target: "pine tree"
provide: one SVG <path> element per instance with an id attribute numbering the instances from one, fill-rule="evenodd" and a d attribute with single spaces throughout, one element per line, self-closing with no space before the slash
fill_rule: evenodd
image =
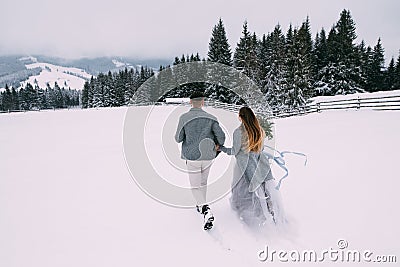
<path id="1" fill-rule="evenodd" d="M 383 78 L 384 62 L 384 50 L 381 43 L 381 39 L 379 38 L 377 43 L 374 47 L 372 51 L 371 58 L 369 63 L 367 81 L 368 88 L 367 86 L 368 91 L 372 92 L 382 90 L 383 88 L 383 82 L 384 76 Z"/>
<path id="2" fill-rule="evenodd" d="M 109 71 L 105 77 L 104 75 L 104 79 L 102 84 L 103 90 L 103 102 L 102 106 L 105 107 L 109 107 L 114 106 L 114 104 L 116 100 L 116 94 L 115 89 L 113 83 L 113 77 L 111 71 Z"/>
<path id="3" fill-rule="evenodd" d="M 356 47 L 356 66 L 359 66 L 361 74 L 361 78 L 362 76 L 363 78 L 359 83 L 360 88 L 364 88 L 365 90 L 367 87 L 367 79 L 369 71 L 369 60 L 371 51 L 372 51 L 370 47 L 366 47 L 364 40 L 362 40 L 360 44 Z"/>
<path id="4" fill-rule="evenodd" d="M 259 61 L 257 56 L 259 53 L 259 42 L 256 33 L 253 33 L 252 38 L 251 36 L 250 49 L 248 67 L 248 75 L 255 83 L 257 80 L 257 76 L 259 64 Z"/>
<path id="5" fill-rule="evenodd" d="M 362 90 L 360 86 L 364 84 L 365 80 L 361 66 L 359 64 L 359 51 L 354 42 L 357 37 L 355 31 L 357 31 L 349 10 L 343 10 L 340 15 L 339 21 L 332 28 L 329 33 L 327 41 L 327 60 L 328 64 L 324 67 L 320 69 L 317 75 L 316 90 L 316 95 L 326 95 L 345 94 L 357 92 Z"/>
<path id="6" fill-rule="evenodd" d="M 384 74 L 384 90 L 393 90 L 395 89 L 394 85 L 395 85 L 396 76 L 396 72 L 394 59 L 392 56 L 392 58 L 385 73 Z"/>
<path id="7" fill-rule="evenodd" d="M 177 65 L 181 63 L 179 57 L 175 57 L 175 59 L 173 63 L 173 65 Z"/>
<path id="8" fill-rule="evenodd" d="M 4 94 L 3 92 L 2 102 L 3 110 L 8 111 L 13 109 L 12 95 L 10 90 L 8 84 L 6 84 Z"/>
<path id="9" fill-rule="evenodd" d="M 305 104 L 307 99 L 313 95 L 312 88 L 312 71 L 311 67 L 312 59 L 312 41 L 310 29 L 310 23 L 308 17 L 303 23 L 299 30 L 293 32 L 293 42 L 290 46 L 290 54 L 288 54 L 288 58 L 287 65 L 288 69 L 286 77 L 288 86 L 285 90 L 283 104 L 291 108 L 303 107 Z"/>
<path id="10" fill-rule="evenodd" d="M 393 84 L 394 89 L 400 89 L 400 52 L 396 62 L 395 72 L 394 85 Z"/>
<path id="11" fill-rule="evenodd" d="M 94 78 L 93 75 L 89 81 L 88 80 L 87 93 L 87 108 L 89 108 L 93 107 L 93 90 Z"/>
<path id="12" fill-rule="evenodd" d="M 120 70 L 119 73 L 114 73 L 113 78 L 113 84 L 114 90 L 113 88 L 114 97 L 113 106 L 120 106 L 124 105 L 125 101 L 125 93 L 128 89 L 129 91 L 130 84 L 129 79 L 130 81 L 130 74 L 127 68 L 123 69 L 125 70 Z"/>
<path id="13" fill-rule="evenodd" d="M 18 98 L 20 105 L 20 109 L 22 110 L 26 110 L 25 107 L 25 98 L 24 100 L 25 95 L 24 93 L 25 91 L 23 87 L 21 87 L 18 92 Z"/>
<path id="14" fill-rule="evenodd" d="M 64 99 L 64 95 L 63 97 L 62 91 L 57 82 L 55 82 L 54 89 L 55 103 L 55 107 L 58 108 L 64 108 L 65 106 Z"/>
<path id="15" fill-rule="evenodd" d="M 53 99 L 53 90 L 50 86 L 48 82 L 46 85 L 46 88 L 44 89 L 44 93 L 46 100 L 46 104 L 47 108 L 55 108 L 54 102 Z M 21 91 L 19 93 L 21 96 Z"/>
<path id="16" fill-rule="evenodd" d="M 103 73 L 99 73 L 96 79 L 94 79 L 94 81 L 92 85 L 93 87 L 93 92 L 92 107 L 102 107 L 104 104 L 104 90 L 103 86 L 105 78 L 105 76 Z"/>
<path id="17" fill-rule="evenodd" d="M 335 64 L 339 62 L 338 56 L 339 52 L 339 44 L 338 46 L 339 41 L 337 33 L 336 28 L 334 25 L 329 32 L 327 40 L 327 46 L 326 44 L 327 50 L 327 62 L 330 63 Z"/>
<path id="18" fill-rule="evenodd" d="M 346 62 L 354 60 L 354 55 L 355 49 L 354 42 L 357 37 L 356 32 L 356 28 L 355 23 L 352 18 L 349 10 L 343 10 L 340 15 L 340 18 L 336 25 L 337 35 L 337 62 Z"/>
<path id="19" fill-rule="evenodd" d="M 271 47 L 270 34 L 266 35 L 264 33 L 259 43 L 259 47 L 257 51 L 258 52 L 257 56 L 259 64 L 258 65 L 257 74 L 257 78 L 256 82 L 257 84 L 261 89 L 263 93 L 266 93 L 266 89 L 265 87 L 267 83 L 268 79 L 267 75 L 269 66 L 269 62 L 271 50 Z"/>
<path id="20" fill-rule="evenodd" d="M 155 87 L 152 93 L 155 97 L 161 94 L 163 94 L 161 98 L 155 100 L 162 101 L 168 97 L 178 98 L 189 97 L 193 91 L 205 91 L 206 85 L 203 83 L 198 82 L 184 83 L 187 81 L 201 80 L 205 78 L 205 73 L 201 73 L 197 67 L 193 64 L 188 64 L 184 66 L 180 66 L 180 68 L 170 68 L 169 66 L 163 69 L 163 73 L 162 77 L 157 77 L 155 83 Z M 192 54 L 186 58 L 185 62 L 198 62 L 202 60 L 197 52 L 196 55 Z M 175 88 L 164 94 L 164 91 L 170 84 L 181 84 Z M 181 64 L 181 60 L 176 60 L 175 57 L 174 65 Z M 182 70 L 183 67 L 186 70 L 182 73 L 178 73 L 178 69 Z"/>
<path id="21" fill-rule="evenodd" d="M 4 92 L 0 92 L 0 111 L 4 111 L 3 104 L 3 96 Z"/>
<path id="22" fill-rule="evenodd" d="M 323 27 L 320 32 L 321 33 L 317 33 L 315 40 L 313 52 L 313 75 L 317 75 L 319 70 L 326 66 L 328 63 L 328 54 L 327 39 L 325 31 Z"/>
<path id="23" fill-rule="evenodd" d="M 126 83 L 126 88 L 124 94 L 124 104 L 126 105 L 131 104 L 134 94 L 138 88 L 138 79 L 139 81 L 138 73 L 136 69 L 131 69 L 128 73 L 128 75 Z"/>
<path id="24" fill-rule="evenodd" d="M 210 40 L 209 45 L 208 57 L 207 60 L 212 62 L 216 62 L 225 65 L 232 66 L 232 53 L 228 41 L 223 23 L 220 17 L 218 24 L 214 26 Z M 192 85 L 196 90 L 203 91 L 208 98 L 218 100 L 222 102 L 229 103 L 234 103 L 235 101 L 236 95 L 232 92 L 218 84 L 210 84 L 198 83 Z M 212 71 L 213 75 L 218 75 L 219 71 L 218 69 L 215 69 Z M 219 81 L 222 83 L 226 83 L 229 81 L 226 79 L 223 81 Z M 224 76 L 221 73 L 220 77 L 222 80 Z"/>
<path id="25" fill-rule="evenodd" d="M 210 61 L 232 66 L 232 53 L 228 41 L 223 23 L 220 17 L 218 24 L 213 27 L 212 31 L 212 35 L 209 43 L 208 60 Z"/>
<path id="26" fill-rule="evenodd" d="M 21 109 L 26 110 L 31 110 L 36 104 L 36 92 L 32 85 L 29 83 L 27 83 L 24 89 L 21 88 L 19 93 L 20 97 L 20 101 Z"/>
<path id="27" fill-rule="evenodd" d="M 35 88 L 36 93 L 35 100 L 35 108 L 40 110 L 41 109 L 45 109 L 46 107 L 45 98 L 45 94 L 43 89 L 39 88 L 39 87 L 36 83 Z"/>
<path id="28" fill-rule="evenodd" d="M 88 96 L 90 88 L 89 80 L 88 82 L 87 80 L 84 84 L 84 86 L 82 90 L 82 98 L 81 100 L 82 104 L 82 108 L 88 108 L 89 106 L 89 100 Z"/>
<path id="29" fill-rule="evenodd" d="M 13 104 L 12 109 L 15 110 L 19 110 L 20 108 L 18 93 L 15 89 L 16 88 L 12 87 L 11 94 L 12 102 Z"/>
<path id="30" fill-rule="evenodd" d="M 167 90 L 174 82 L 173 72 L 170 66 L 166 66 L 163 71 L 162 79 L 160 76 L 157 76 L 157 82 L 163 90 Z M 184 94 L 185 93 L 181 91 L 179 92 L 175 91 L 177 93 L 175 94 L 174 94 L 174 90 L 169 92 L 165 95 L 163 94 L 165 99 L 165 96 L 174 97 L 185 97 Z"/>
<path id="31" fill-rule="evenodd" d="M 349 93 L 359 91 L 361 87 L 365 82 L 365 76 L 363 76 L 362 68 L 358 63 L 358 50 L 354 42 L 357 37 L 356 32 L 356 28 L 354 20 L 352 18 L 349 10 L 343 10 L 340 16 L 340 18 L 336 25 L 337 31 L 338 57 L 337 57 L 339 65 L 343 66 L 344 65 L 346 69 L 348 81 L 345 82 L 346 86 L 349 85 L 347 89 L 342 88 L 339 92 L 343 89 L 342 93 Z"/>
<path id="32" fill-rule="evenodd" d="M 254 39 L 254 35 L 252 36 L 248 30 L 247 21 L 245 21 L 243 27 L 242 36 L 239 41 L 235 50 L 233 58 L 233 64 L 235 68 L 242 71 L 251 78 L 255 78 L 251 76 L 255 73 L 253 71 L 258 62 L 255 62 L 256 56 L 256 44 Z"/>
<path id="33" fill-rule="evenodd" d="M 272 33 L 267 36 L 268 37 L 263 36 L 263 40 L 261 42 L 260 50 L 266 50 L 267 54 L 266 63 L 262 63 L 259 65 L 266 65 L 266 73 L 263 79 L 265 82 L 264 87 L 262 87 L 262 91 L 266 93 L 266 95 L 269 105 L 276 108 L 281 108 L 284 101 L 284 96 L 288 87 L 286 78 L 287 74 L 286 62 L 285 43 L 285 38 L 279 25 L 277 25 Z"/>

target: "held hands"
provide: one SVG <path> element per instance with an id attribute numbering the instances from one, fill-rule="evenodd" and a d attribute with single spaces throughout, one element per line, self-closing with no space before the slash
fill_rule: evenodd
<path id="1" fill-rule="evenodd" d="M 225 152 L 220 148 L 223 147 L 223 145 L 221 146 L 217 144 L 215 147 L 215 150 L 219 152 Z"/>

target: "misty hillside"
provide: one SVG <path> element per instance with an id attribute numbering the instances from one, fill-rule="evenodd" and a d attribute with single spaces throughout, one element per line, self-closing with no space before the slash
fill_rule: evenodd
<path id="1" fill-rule="evenodd" d="M 36 55 L 32 56 L 20 55 L 13 55 L 11 56 L 0 56 L 0 88 L 4 88 L 6 84 L 13 87 L 17 88 L 24 84 L 38 80 L 39 86 L 47 83 L 54 84 L 55 80 L 62 86 L 67 85 L 74 89 L 82 89 L 81 86 L 87 77 L 92 75 L 96 76 L 99 72 L 117 71 L 124 68 L 139 68 L 144 65 L 154 69 L 158 69 L 160 65 L 165 65 L 171 63 L 167 60 L 157 59 L 142 60 L 124 57 L 104 57 L 92 58 L 68 59 Z M 52 75 L 52 80 L 48 75 L 44 75 L 44 78 L 37 78 L 44 70 L 57 70 L 57 65 L 66 75 Z M 80 80 L 70 77 L 71 74 L 76 74 L 76 69 L 85 74 L 72 76 L 78 76 Z M 74 80 L 69 83 L 64 83 L 70 80 Z M 81 88 L 74 88 L 74 85 L 78 86 Z M 66 68 L 72 68 L 72 70 L 64 69 Z M 33 65 L 39 63 L 41 65 Z"/>
<path id="2" fill-rule="evenodd" d="M 91 74 L 96 75 L 101 72 L 116 71 L 122 68 L 129 67 L 147 66 L 154 69 L 158 69 L 160 65 L 166 65 L 171 63 L 170 60 L 162 59 L 149 59 L 145 60 L 137 59 L 126 57 L 117 57 L 119 56 L 111 57 L 83 58 L 79 59 L 68 59 L 52 57 L 44 56 L 35 56 L 39 61 L 67 67 L 74 67 L 82 69 Z"/>

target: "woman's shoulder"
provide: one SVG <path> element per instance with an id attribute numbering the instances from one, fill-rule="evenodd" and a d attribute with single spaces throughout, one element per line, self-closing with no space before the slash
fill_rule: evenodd
<path id="1" fill-rule="evenodd" d="M 235 129 L 233 133 L 233 139 L 238 140 L 240 140 L 241 143 L 243 143 L 243 141 L 246 137 L 247 135 L 243 125 L 241 125 Z"/>
<path id="2" fill-rule="evenodd" d="M 242 125 L 238 126 L 234 131 L 233 134 L 235 135 L 239 135 L 240 134 L 241 136 L 242 132 Z"/>

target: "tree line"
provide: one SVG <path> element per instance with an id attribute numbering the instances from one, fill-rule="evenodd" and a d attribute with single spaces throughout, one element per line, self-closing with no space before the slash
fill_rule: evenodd
<path id="1" fill-rule="evenodd" d="M 222 19 L 213 27 L 206 58 L 201 58 L 198 53 L 175 58 L 171 66 L 160 66 L 158 71 L 166 71 L 174 76 L 174 66 L 188 62 L 215 62 L 231 66 L 247 75 L 255 82 L 266 97 L 269 105 L 275 108 L 294 108 L 304 106 L 309 98 L 322 95 L 332 95 L 400 89 L 400 53 L 396 61 L 393 57 L 388 66 L 385 66 L 384 48 L 380 37 L 372 48 L 363 41 L 356 43 L 356 26 L 349 10 L 343 10 L 338 20 L 327 33 L 323 27 L 313 39 L 311 32 L 311 24 L 308 16 L 298 28 L 290 25 L 285 32 L 278 23 L 273 30 L 260 36 L 249 30 L 247 21 L 243 23 L 242 34 L 234 50 L 230 47 Z M 138 69 L 125 69 L 118 72 L 101 73 L 85 82 L 82 92 L 61 88 L 57 85 L 53 88 L 42 89 L 29 85 L 18 91 L 9 88 L 0 95 L 0 106 L 2 110 L 57 108 L 79 105 L 83 108 L 100 107 L 113 107 L 129 104 L 136 91 L 144 82 L 155 74 L 153 69 L 143 66 Z M 179 85 L 159 99 L 159 92 L 146 92 L 147 96 L 141 98 L 160 102 L 166 97 L 187 97 L 195 90 L 203 91 L 209 98 L 228 103 L 243 103 L 242 99 L 226 88 L 220 85 L 199 83 Z"/>
<path id="2" fill-rule="evenodd" d="M 6 83 L 4 91 L 0 93 L 0 111 L 6 111 L 33 110 L 52 109 L 67 108 L 81 105 L 80 104 L 80 90 L 61 88 L 56 81 L 53 89 L 48 83 L 46 88 L 41 89 L 36 84 L 34 88 L 29 82 L 24 87 L 17 90 L 13 87 L 10 88 Z"/>
<path id="3" fill-rule="evenodd" d="M 372 92 L 386 90 L 400 89 L 400 54 L 396 61 L 392 58 L 387 68 L 385 66 L 384 48 L 379 37 L 374 47 L 366 45 L 364 41 L 358 44 L 356 42 L 356 27 L 349 10 L 343 10 L 338 21 L 332 27 L 328 33 L 322 27 L 313 40 L 310 29 L 310 21 L 308 16 L 300 27 L 289 26 L 288 30 L 284 32 L 280 25 L 276 25 L 273 31 L 260 37 L 248 30 L 247 21 L 243 26 L 242 35 L 233 53 L 230 50 L 222 20 L 214 27 L 209 45 L 208 60 L 232 66 L 243 72 L 255 82 L 266 96 L 270 105 L 276 107 L 294 107 L 303 106 L 310 97 L 326 95 L 348 94 L 358 92 Z"/>
<path id="4" fill-rule="evenodd" d="M 127 68 L 113 73 L 110 71 L 106 74 L 101 73 L 96 77 L 92 77 L 89 81 L 85 82 L 82 92 L 82 108 L 103 107 L 115 107 L 129 104 L 129 102 L 136 90 L 149 78 L 154 75 L 154 71 L 150 68 L 141 66 L 140 70 L 132 68 L 128 70 Z"/>
<path id="5" fill-rule="evenodd" d="M 349 10 L 342 10 L 339 19 L 327 33 L 323 27 L 312 39 L 310 19 L 307 17 L 299 27 L 290 26 L 285 33 L 278 23 L 272 31 L 261 36 L 249 31 L 247 21 L 244 22 L 241 36 L 234 51 L 230 47 L 222 19 L 212 28 L 207 58 L 200 58 L 199 53 L 174 58 L 173 65 L 196 61 L 212 61 L 231 66 L 242 72 L 252 79 L 266 96 L 270 106 L 277 108 L 291 108 L 303 106 L 309 98 L 322 95 L 348 94 L 358 92 L 372 92 L 386 90 L 400 89 L 400 54 L 396 61 L 392 58 L 388 66 L 385 66 L 384 49 L 380 37 L 372 48 L 363 41 L 356 43 L 356 26 Z M 98 106 L 115 106 L 127 104 L 137 88 L 148 78 L 154 74 L 150 69 L 138 71 L 131 70 L 107 75 L 101 74 L 86 84 L 83 93 L 83 107 Z M 194 83 L 179 86 L 162 97 L 159 101 L 167 97 L 187 97 L 195 90 L 201 90 L 210 98 L 229 103 L 237 103 L 242 100 L 227 89 L 217 85 L 198 83 Z M 160 66 L 159 71 L 165 70 L 173 72 L 169 66 Z"/>

